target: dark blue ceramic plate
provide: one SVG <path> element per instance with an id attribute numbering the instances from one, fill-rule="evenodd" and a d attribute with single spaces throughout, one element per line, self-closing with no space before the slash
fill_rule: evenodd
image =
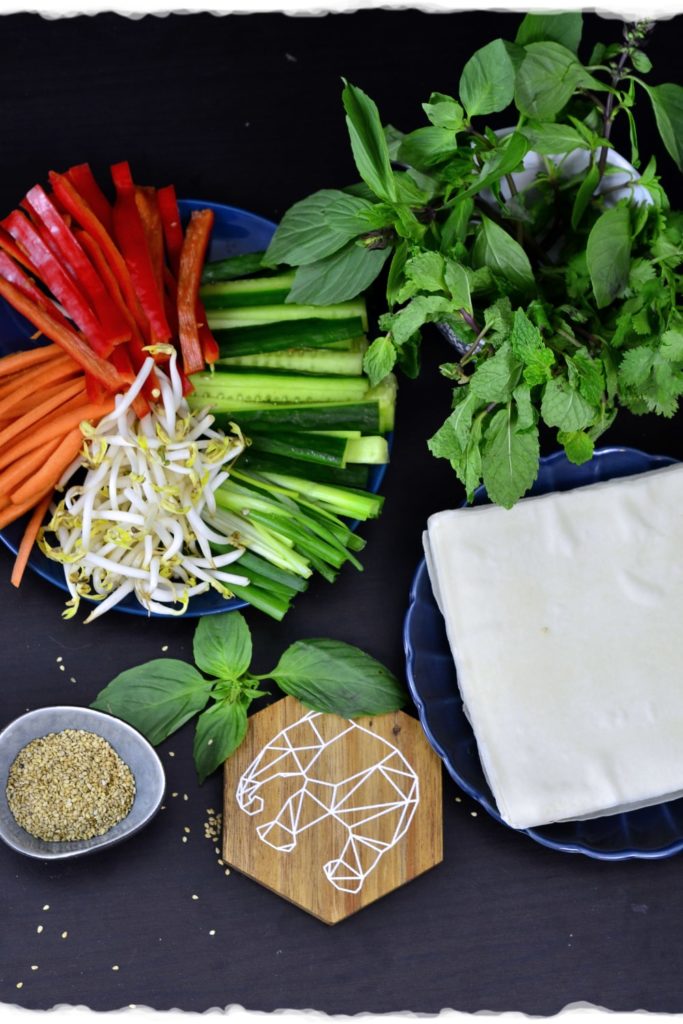
<path id="1" fill-rule="evenodd" d="M 463 710 L 454 666 L 442 618 L 434 599 L 425 562 L 421 561 L 413 581 L 404 631 L 408 683 L 427 737 L 458 785 L 479 803 L 494 818 L 503 824 L 482 770 L 473 733 Z M 645 859 L 665 858 L 683 850 L 683 798 L 636 811 L 584 821 L 566 822 L 522 831 L 542 845 L 564 852 L 581 853 L 600 860 Z M 599 481 L 641 473 L 670 464 L 676 460 L 663 456 L 653 456 L 630 448 L 608 448 L 597 451 L 593 460 L 581 466 L 571 465 L 562 451 L 542 459 L 538 478 L 530 494 L 568 490 Z M 475 504 L 484 504 L 487 500 L 483 488 L 476 493 Z"/>
<path id="2" fill-rule="evenodd" d="M 182 217 L 187 218 L 194 209 L 212 208 L 215 218 L 208 259 L 212 261 L 234 255 L 266 249 L 275 229 L 273 222 L 243 210 L 223 204 L 194 200 L 180 200 L 179 205 Z M 0 356 L 31 347 L 30 337 L 35 329 L 4 301 L 0 299 Z M 246 602 L 236 599 L 226 601 L 213 590 L 192 599 L 184 617 L 197 617 L 246 607 Z M 31 569 L 63 591 L 68 592 L 64 582 L 63 569 L 59 563 L 48 560 L 35 548 L 28 562 Z M 25 527 L 25 519 L 20 519 L 0 532 L 0 539 L 15 555 Z M 147 611 L 130 595 L 113 609 L 135 615 L 148 616 Z M 369 480 L 369 489 L 377 493 L 384 476 L 385 466 L 374 467 Z"/>

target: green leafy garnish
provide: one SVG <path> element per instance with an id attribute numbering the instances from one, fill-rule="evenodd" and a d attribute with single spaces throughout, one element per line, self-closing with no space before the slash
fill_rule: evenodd
<path id="1" fill-rule="evenodd" d="M 159 744 L 197 714 L 193 751 L 194 761 L 200 783 L 220 766 L 243 742 L 248 728 L 247 710 L 253 700 L 265 695 L 259 684 L 271 678 L 284 693 L 290 694 L 311 710 L 352 718 L 389 713 L 402 708 L 407 693 L 392 674 L 374 658 L 348 643 L 327 639 L 298 640 L 284 652 L 274 670 L 257 676 L 249 672 L 252 656 L 252 641 L 247 623 L 238 611 L 200 619 L 194 634 L 193 653 L 198 668 L 212 678 L 206 679 L 194 666 L 175 659 L 157 659 L 118 674 L 99 694 L 90 706 L 113 715 L 136 727 L 154 746 Z"/>

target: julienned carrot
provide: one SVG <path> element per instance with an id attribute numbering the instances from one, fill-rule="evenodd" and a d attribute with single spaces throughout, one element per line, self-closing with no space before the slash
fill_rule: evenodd
<path id="1" fill-rule="evenodd" d="M 36 348 L 10 354 L 0 358 L 0 376 L 7 376 L 46 362 L 63 355 L 63 351 L 57 344 L 52 343 Z"/>
<path id="2" fill-rule="evenodd" d="M 18 436 L 28 427 L 43 420 L 47 414 L 62 405 L 65 400 L 69 399 L 82 392 L 83 384 L 81 379 L 66 385 L 61 396 L 55 396 L 37 405 L 34 409 L 20 417 L 0 432 L 0 450 L 4 447 L 7 443 Z"/>
<path id="3" fill-rule="evenodd" d="M 77 456 L 83 442 L 83 438 L 80 429 L 76 428 L 68 433 L 62 440 L 57 448 L 38 471 L 11 495 L 12 504 L 21 505 L 30 500 L 37 501 L 41 499 L 48 487 L 54 489 L 64 472 Z"/>
<path id="4" fill-rule="evenodd" d="M 33 547 L 44 517 L 49 507 L 52 495 L 49 491 L 36 506 L 27 525 L 18 550 L 11 577 L 12 586 L 19 587 Z"/>
<path id="5" fill-rule="evenodd" d="M 71 408 L 61 407 L 58 411 L 58 415 L 48 419 L 36 428 L 25 431 L 23 435 L 15 439 L 4 450 L 0 451 L 0 471 L 18 459 L 31 452 L 37 447 L 46 443 L 51 439 L 59 440 L 69 431 L 84 421 L 96 421 L 113 410 L 114 402 L 110 399 L 100 405 L 84 404 L 82 398 L 72 399 Z"/>
<path id="6" fill-rule="evenodd" d="M 43 489 L 43 493 L 32 497 L 20 504 L 10 503 L 7 507 L 0 510 L 0 531 L 8 525 L 29 511 L 33 509 L 35 505 L 46 497 L 52 497 L 53 487 Z"/>
<path id="7" fill-rule="evenodd" d="M 51 387 L 53 383 L 63 382 L 64 392 L 64 397 L 70 397 L 74 390 L 83 389 L 84 385 L 83 375 L 78 371 L 74 371 L 68 367 L 55 372 L 55 376 L 46 381 L 28 382 L 17 389 L 12 396 L 7 396 L 2 399 L 3 417 L 13 415 L 16 408 L 25 398 L 35 395 L 37 400 L 36 405 L 42 404 L 40 394 L 43 387 Z M 57 399 L 58 395 L 52 398 Z"/>
<path id="8" fill-rule="evenodd" d="M 58 435 L 53 437 L 48 441 L 40 444 L 27 454 L 13 461 L 0 475 L 0 495 L 11 498 L 12 493 L 42 466 L 58 447 L 62 438 Z"/>
<path id="9" fill-rule="evenodd" d="M 23 371 L 5 378 L 0 378 L 0 394 L 14 391 L 18 386 L 30 382 L 39 383 L 44 380 L 49 383 L 51 375 L 55 375 L 60 371 L 66 369 L 73 373 L 82 374 L 82 370 L 74 360 L 64 353 L 43 363 L 28 367 Z"/>
<path id="10" fill-rule="evenodd" d="M 99 378 L 109 391 L 121 390 L 127 383 L 109 362 L 97 356 L 76 332 L 65 328 L 26 297 L 15 287 L 0 277 L 0 293 L 16 310 L 24 315 L 47 337 L 62 347 L 86 372 L 90 372 Z"/>
<path id="11" fill-rule="evenodd" d="M 18 405 L 14 405 L 12 411 L 12 416 L 5 417 L 2 404 L 2 396 L 0 393 L 0 417 L 9 423 L 15 418 L 31 410 L 37 404 L 63 392 L 64 386 L 64 382 L 60 382 L 50 387 L 44 388 L 37 394 L 33 394 L 27 397 Z"/>

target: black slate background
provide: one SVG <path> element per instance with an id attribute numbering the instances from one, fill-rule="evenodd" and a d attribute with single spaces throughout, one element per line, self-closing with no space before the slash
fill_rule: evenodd
<path id="1" fill-rule="evenodd" d="M 237 1003 L 251 1009 L 310 1008 L 331 1013 L 514 1010 L 547 1016 L 580 999 L 618 1011 L 681 1012 L 683 861 L 602 863 L 545 849 L 493 822 L 445 778 L 445 859 L 442 865 L 331 930 L 236 872 L 226 877 L 202 831 L 208 808 L 220 809 L 219 777 L 198 788 L 191 764 L 191 729 L 187 726 L 160 749 L 168 775 L 167 807 L 145 832 L 124 846 L 68 865 L 34 862 L 0 849 L 0 1002 L 42 1009 L 66 1002 L 106 1011 L 133 1004 L 198 1011 Z M 99 174 L 113 161 L 128 158 L 139 181 L 176 184 L 180 195 L 224 201 L 276 219 L 297 199 L 317 188 L 343 186 L 354 179 L 339 97 L 342 74 L 374 96 L 385 120 L 407 130 L 417 124 L 430 91 L 455 92 L 462 65 L 472 51 L 497 34 L 513 37 L 517 15 L 376 11 L 323 17 L 177 15 L 133 21 L 112 15 L 50 21 L 26 14 L 0 19 L 1 211 L 9 211 L 46 172 L 88 159 Z M 316 582 L 280 626 L 248 610 L 259 664 L 265 671 L 289 642 L 302 636 L 327 635 L 355 642 L 403 674 L 401 629 L 411 577 L 420 558 L 420 534 L 428 514 L 463 499 L 449 468 L 428 456 L 424 442 L 444 418 L 449 392 L 435 366 L 448 355 L 438 335 L 430 334 L 425 345 L 425 371 L 420 381 L 402 383 L 393 463 L 385 480 L 385 516 L 363 530 L 368 540 L 362 576 L 350 570 L 333 587 Z M 10 586 L 11 557 L 0 550 L 0 727 L 28 708 L 60 703 L 87 704 L 115 673 L 156 656 L 190 657 L 193 623 L 138 620 L 113 614 L 89 627 L 61 621 L 62 595 L 30 573 L 17 594 Z M 680 423 L 622 417 L 605 441 L 681 456 Z M 661 23 L 650 48 L 657 82 L 677 78 L 681 20 Z M 672 201 L 680 203 L 679 177 L 651 133 L 643 130 L 642 151 L 656 150 Z M 589 39 L 617 37 L 619 22 L 587 17 Z"/>

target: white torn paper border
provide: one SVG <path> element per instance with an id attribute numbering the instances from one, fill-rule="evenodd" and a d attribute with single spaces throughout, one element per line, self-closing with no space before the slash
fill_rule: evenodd
<path id="1" fill-rule="evenodd" d="M 218 15 L 261 13 L 285 13 L 292 16 L 321 16 L 352 13 L 369 9 L 392 10 L 417 10 L 427 13 L 454 13 L 463 11 L 530 12 L 581 10 L 605 17 L 632 20 L 646 17 L 653 20 L 668 19 L 683 14 L 683 4 L 674 0 L 602 0 L 595 4 L 584 4 L 575 0 L 436 0 L 329 0 L 325 3 L 318 0 L 186 0 L 178 4 L 163 0 L 75 0 L 63 3 L 58 0 L 37 0 L 19 4 L 12 0 L 0 0 L 0 14 L 34 13 L 53 19 L 110 12 L 137 19 L 149 14 L 160 16 L 206 13 Z M 602 1024 L 638 1024 L 642 1017 L 649 1024 L 675 1024 L 683 1015 L 650 1012 L 638 1009 L 628 1013 L 614 1011 L 583 1002 L 574 1002 L 549 1019 L 516 1011 L 497 1012 L 484 1009 L 472 1014 L 445 1008 L 437 1015 L 406 1012 L 386 1014 L 329 1015 L 313 1009 L 297 1010 L 283 1009 L 270 1013 L 247 1010 L 240 1006 L 213 1007 L 201 1013 L 177 1010 L 161 1011 L 133 1004 L 103 1013 L 81 1006 L 57 1005 L 47 1011 L 30 1010 L 17 1005 L 0 1004 L 1 1024 L 33 1024 L 47 1018 L 44 1024 L 104 1023 L 113 1017 L 124 1016 L 126 1024 L 146 1024 L 152 1016 L 163 1024 L 191 1024 L 195 1020 L 219 1016 L 230 1024 L 251 1024 L 275 1017 L 274 1024 L 299 1024 L 303 1021 L 376 1021 L 380 1024 L 402 1024 L 414 1020 L 428 1020 L 444 1024 L 468 1024 L 481 1017 L 496 1017 L 500 1024 L 525 1024 L 530 1021 L 548 1019 L 563 1024 L 591 1024 L 595 1019 Z"/>

